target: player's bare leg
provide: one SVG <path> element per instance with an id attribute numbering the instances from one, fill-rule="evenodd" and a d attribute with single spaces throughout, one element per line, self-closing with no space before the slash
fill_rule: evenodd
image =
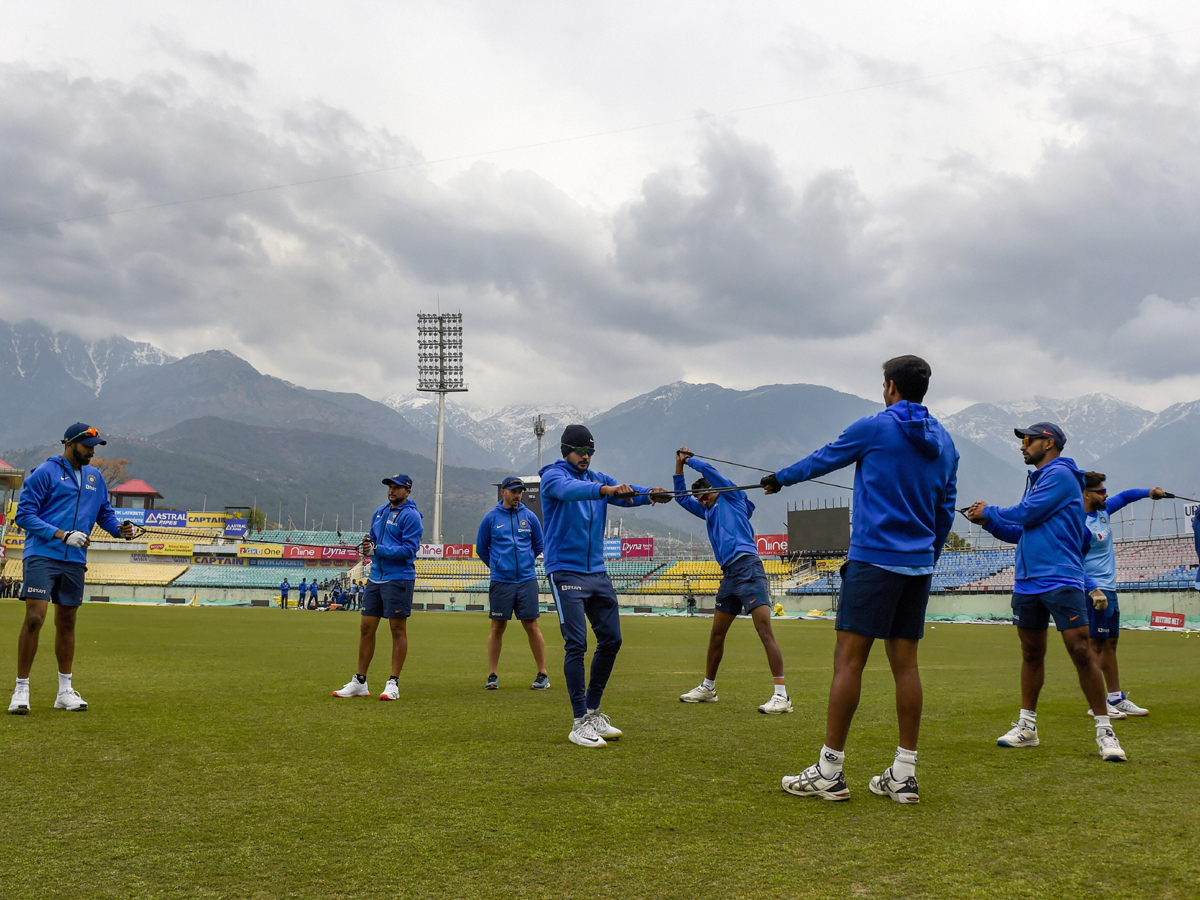
<path id="1" fill-rule="evenodd" d="M 546 670 L 545 665 L 545 642 L 537 619 L 522 620 L 522 624 L 526 631 L 529 644 L 539 674 L 544 674 Z"/>
<path id="2" fill-rule="evenodd" d="M 398 678 L 406 658 L 408 646 L 406 627 L 408 621 L 406 617 L 397 617 L 389 620 L 392 639 L 392 660 L 391 675 L 393 679 Z"/>
<path id="3" fill-rule="evenodd" d="M 67 607 L 55 605 L 55 625 L 56 629 L 55 648 L 58 670 L 61 674 L 68 675 L 72 674 L 73 659 L 75 648 L 75 630 L 78 607 Z"/>
<path id="4" fill-rule="evenodd" d="M 851 723 L 859 702 L 861 693 L 862 672 L 868 659 L 874 638 L 841 629 L 837 634 L 834 665 L 834 674 L 829 697 L 825 745 L 832 750 L 843 752 Z"/>
<path id="5" fill-rule="evenodd" d="M 487 644 L 487 650 L 489 674 L 494 676 L 497 672 L 498 662 L 501 655 L 503 636 L 507 626 L 507 620 L 499 619 L 492 619 Z"/>
<path id="6" fill-rule="evenodd" d="M 358 673 L 365 676 L 373 658 L 376 642 L 376 633 L 381 617 L 371 616 L 362 616 L 360 626 L 360 642 L 358 658 Z"/>
<path id="7" fill-rule="evenodd" d="M 18 638 L 17 667 L 17 678 L 28 679 L 38 649 L 40 632 L 44 624 L 48 601 L 43 599 L 26 599 L 26 613 Z"/>
<path id="8" fill-rule="evenodd" d="M 896 688 L 896 702 L 899 730 L 899 746 L 911 751 L 916 751 L 923 705 L 923 690 L 920 678 L 917 657 L 918 641 L 895 638 L 884 641 Z"/>

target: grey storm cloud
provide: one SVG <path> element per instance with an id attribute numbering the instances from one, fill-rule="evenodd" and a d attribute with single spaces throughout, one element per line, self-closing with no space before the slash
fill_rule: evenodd
<path id="1" fill-rule="evenodd" d="M 869 198 L 849 171 L 831 167 L 801 183 L 791 182 L 770 150 L 720 126 L 701 131 L 694 160 L 647 174 L 638 193 L 611 215 L 586 208 L 537 174 L 480 163 L 438 184 L 406 137 L 366 126 L 342 110 L 314 103 L 267 121 L 236 101 L 211 99 L 179 75 L 148 76 L 125 83 L 7 65 L 0 77 L 0 319 L 36 318 L 95 337 L 113 333 L 171 336 L 170 349 L 252 348 L 284 378 L 331 372 L 330 387 L 352 354 L 359 377 L 381 381 L 380 395 L 410 371 L 413 313 L 438 301 L 469 312 L 479 345 L 493 332 L 520 335 L 519 347 L 495 346 L 479 364 L 485 374 L 531 390 L 535 371 L 584 384 L 579 370 L 601 371 L 610 386 L 639 388 L 675 379 L 694 350 L 719 346 L 731 330 L 769 332 L 774 340 L 846 339 L 878 332 L 900 318 L 963 340 L 1027 339 L 1053 353 L 1086 361 L 1124 335 L 1128 350 L 1110 363 L 1133 377 L 1151 378 L 1198 371 L 1191 354 L 1158 352 L 1156 332 L 1197 325 L 1200 274 L 1191 262 L 1200 232 L 1200 115 L 1194 107 L 1197 70 L 1165 68 L 1141 82 L 1097 79 L 1065 88 L 1059 113 L 1079 136 L 1051 146 L 1027 174 L 998 173 L 958 154 L 919 187 Z M 231 60 L 214 58 L 196 63 L 220 68 L 241 85 L 254 77 Z M 396 171 L 263 191 L 264 186 L 304 182 L 387 167 Z M 110 216 L 101 213 L 221 194 L 229 197 Z"/>

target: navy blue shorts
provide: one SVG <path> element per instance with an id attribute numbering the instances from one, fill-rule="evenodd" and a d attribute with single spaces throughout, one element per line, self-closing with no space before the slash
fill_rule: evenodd
<path id="1" fill-rule="evenodd" d="M 516 618 L 521 621 L 536 620 L 540 615 L 538 600 L 538 582 L 536 578 L 515 584 L 492 581 L 489 586 L 489 618 L 496 620 L 508 620 L 512 618 L 515 610 Z"/>
<path id="2" fill-rule="evenodd" d="M 411 616 L 412 603 L 415 580 L 400 580 L 379 583 L 369 581 L 363 593 L 361 615 L 366 616 L 388 618 L 406 618 Z"/>
<path id="3" fill-rule="evenodd" d="M 931 583 L 932 575 L 906 575 L 895 573 L 861 561 L 850 560 L 843 565 L 841 571 L 843 582 L 834 628 L 874 638 L 920 640 L 923 636 L 925 615 Z"/>
<path id="4" fill-rule="evenodd" d="M 725 567 L 715 600 L 715 608 L 720 611 L 735 616 L 745 613 L 749 614 L 752 609 L 765 605 L 770 606 L 769 583 L 761 560 L 758 556 L 747 553 L 735 559 Z"/>
<path id="5" fill-rule="evenodd" d="M 1082 588 L 1062 587 L 1045 592 L 1033 594 L 1013 593 L 1011 603 L 1014 615 L 1014 625 L 1030 631 L 1045 631 L 1048 627 L 1051 615 L 1059 632 L 1088 625 L 1088 608 L 1090 604 Z"/>
<path id="6" fill-rule="evenodd" d="M 77 607 L 81 605 L 85 586 L 86 564 L 34 556 L 23 560 L 23 573 L 24 583 L 21 599 L 35 599 L 46 600 L 64 607 Z"/>
<path id="7" fill-rule="evenodd" d="M 1119 637 L 1120 619 L 1119 607 L 1116 592 L 1105 590 L 1104 594 L 1108 600 L 1108 606 L 1103 610 L 1096 610 L 1090 597 L 1086 599 L 1090 637 L 1097 640 L 1115 640 Z"/>

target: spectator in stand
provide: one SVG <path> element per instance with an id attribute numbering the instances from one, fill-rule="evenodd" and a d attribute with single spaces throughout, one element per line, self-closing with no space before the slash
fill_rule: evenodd
<path id="1" fill-rule="evenodd" d="M 281 608 L 285 610 L 288 608 L 290 587 L 288 579 L 284 578 L 280 586 L 280 598 Z"/>

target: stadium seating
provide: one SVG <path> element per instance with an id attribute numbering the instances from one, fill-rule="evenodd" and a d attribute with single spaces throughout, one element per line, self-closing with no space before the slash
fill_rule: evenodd
<path id="1" fill-rule="evenodd" d="M 248 537 L 260 542 L 288 543 L 318 546 L 354 546 L 359 545 L 366 534 L 361 531 L 342 531 L 340 536 L 335 531 L 319 531 L 272 529 L 252 532 Z"/>
<path id="2" fill-rule="evenodd" d="M 263 588 L 276 590 L 286 577 L 292 585 L 298 585 L 300 580 L 315 571 L 320 572 L 322 579 L 342 574 L 338 569 L 326 569 L 308 570 L 298 567 L 269 566 L 197 565 L 193 565 L 173 583 L 177 586 L 198 587 Z"/>
<path id="3" fill-rule="evenodd" d="M 150 534 L 143 535 L 133 538 L 135 542 L 143 543 L 155 540 L 173 540 L 190 541 L 194 543 L 209 543 L 222 536 L 222 530 L 210 528 L 189 528 L 167 529 L 153 529 Z M 113 542 L 121 539 L 114 537 L 97 524 L 90 533 L 90 540 L 94 542 Z"/>
<path id="4" fill-rule="evenodd" d="M 188 566 L 181 564 L 116 563 L 88 563 L 85 583 L 95 585 L 111 584 L 151 586 L 164 586 L 173 583 L 188 570 Z"/>

